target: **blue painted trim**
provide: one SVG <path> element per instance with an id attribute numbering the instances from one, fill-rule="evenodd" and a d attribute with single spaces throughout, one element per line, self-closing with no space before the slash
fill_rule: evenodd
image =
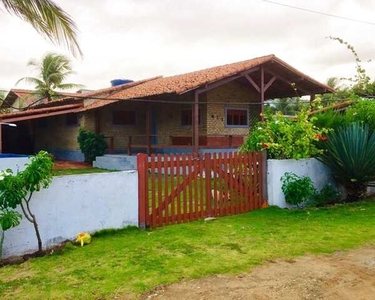
<path id="1" fill-rule="evenodd" d="M 83 162 L 85 158 L 84 159 L 84 154 L 79 150 L 50 150 L 49 152 L 53 154 L 56 160 L 65 160 L 74 161 Z"/>

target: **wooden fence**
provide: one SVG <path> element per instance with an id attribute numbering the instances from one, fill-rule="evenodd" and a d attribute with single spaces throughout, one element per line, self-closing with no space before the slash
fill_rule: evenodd
<path id="1" fill-rule="evenodd" d="M 139 182 L 139 223 L 141 227 L 154 227 L 185 222 L 204 218 L 237 214 L 246 212 L 266 206 L 266 159 L 265 152 L 233 153 L 184 154 L 163 154 L 147 156 L 146 154 L 138 154 L 137 159 Z"/>

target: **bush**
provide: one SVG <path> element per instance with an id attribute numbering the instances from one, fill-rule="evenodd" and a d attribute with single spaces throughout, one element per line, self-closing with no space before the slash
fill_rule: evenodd
<path id="1" fill-rule="evenodd" d="M 330 184 L 326 184 L 321 190 L 320 192 L 316 192 L 314 196 L 312 198 L 310 204 L 311 206 L 318 207 L 324 206 L 336 203 L 340 200 L 340 193 Z"/>
<path id="2" fill-rule="evenodd" d="M 282 190 L 285 196 L 286 202 L 292 205 L 296 205 L 299 208 L 301 204 L 309 202 L 316 194 L 316 190 L 312 181 L 309 177 L 303 176 L 305 177 L 300 177 L 294 173 L 288 172 L 281 178 L 282 184 Z"/>
<path id="3" fill-rule="evenodd" d="M 351 121 L 347 118 L 345 114 L 342 114 L 331 109 L 319 114 L 315 115 L 314 119 L 313 120 L 314 125 L 320 128 L 334 129 L 335 130 L 342 126 L 348 125 Z"/>
<path id="4" fill-rule="evenodd" d="M 85 130 L 82 128 L 80 128 L 77 140 L 79 144 L 81 151 L 84 153 L 85 157 L 85 161 L 91 163 L 95 160 L 96 156 L 100 156 L 104 155 L 106 148 L 107 150 L 107 145 L 103 134 L 96 134 L 89 131 Z"/>
<path id="5" fill-rule="evenodd" d="M 358 100 L 353 106 L 349 108 L 346 112 L 347 123 L 358 122 L 365 124 L 368 124 L 370 131 L 373 132 L 375 131 L 375 101 L 371 100 Z"/>
<path id="6" fill-rule="evenodd" d="M 348 200 L 353 201 L 360 199 L 366 193 L 366 187 L 375 181 L 375 133 L 371 133 L 368 124 L 364 125 L 356 122 L 346 126 L 342 127 L 335 131 L 328 134 L 328 140 L 325 145 L 326 150 L 317 158 L 323 163 L 329 167 L 334 178 L 346 188 Z"/>
<path id="7" fill-rule="evenodd" d="M 293 119 L 286 117 L 279 113 L 268 116 L 264 122 L 259 122 L 251 131 L 246 141 L 240 150 L 245 151 L 251 151 L 267 149 L 268 157 L 275 159 L 299 159 L 312 157 L 322 153 L 322 150 L 317 147 L 316 142 L 325 138 L 327 130 L 323 129 L 319 129 L 313 125 L 312 120 L 309 120 L 309 112 L 306 110 L 302 110 Z"/>

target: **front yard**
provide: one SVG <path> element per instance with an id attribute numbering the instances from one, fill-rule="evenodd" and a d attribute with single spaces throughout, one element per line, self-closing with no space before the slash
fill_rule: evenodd
<path id="1" fill-rule="evenodd" d="M 8 266 L 0 269 L 0 299 L 91 299 L 104 298 L 113 299 L 117 296 L 122 299 L 131 299 L 143 292 L 151 289 L 158 285 L 175 282 L 191 278 L 199 278 L 213 274 L 232 274 L 250 271 L 252 267 L 276 258 L 290 258 L 307 254 L 331 253 L 335 251 L 359 247 L 365 244 L 375 244 L 375 202 L 372 200 L 326 208 L 290 211 L 272 207 L 245 214 L 222 218 L 209 222 L 199 221 L 187 224 L 171 226 L 152 231 L 142 231 L 132 228 L 111 232 L 103 232 L 95 235 L 91 244 L 82 248 L 69 245 L 60 253 L 54 253 L 46 257 L 34 259 L 17 266 Z"/>

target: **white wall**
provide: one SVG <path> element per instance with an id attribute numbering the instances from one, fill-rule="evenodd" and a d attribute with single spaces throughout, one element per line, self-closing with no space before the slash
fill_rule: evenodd
<path id="1" fill-rule="evenodd" d="M 1 158 L 0 156 L 0 171 L 7 170 L 5 169 L 10 169 L 15 173 L 22 171 L 25 169 L 25 164 L 30 162 L 28 157 L 17 157 Z"/>
<path id="2" fill-rule="evenodd" d="M 39 226 L 44 248 L 56 245 L 67 239 L 73 239 L 80 232 L 93 232 L 103 229 L 124 227 L 128 225 L 138 225 L 138 176 L 136 171 L 123 171 L 125 172 L 102 173 L 54 177 L 53 181 L 49 188 L 36 193 L 31 201 L 31 209 L 35 213 Z M 5 236 L 3 258 L 15 255 L 20 255 L 37 250 L 37 242 L 32 223 L 23 218 L 20 226 L 6 231 Z"/>
<path id="3" fill-rule="evenodd" d="M 283 160 L 267 159 L 267 181 L 268 203 L 270 205 L 276 205 L 283 208 L 287 207 L 291 209 L 291 206 L 285 202 L 285 198 L 281 188 L 282 185 L 281 178 L 287 172 L 292 172 L 300 176 L 307 176 L 311 178 L 315 186 L 318 190 L 322 189 L 330 180 L 330 173 L 327 167 L 317 160 L 313 158 L 296 160 L 291 159 Z"/>

